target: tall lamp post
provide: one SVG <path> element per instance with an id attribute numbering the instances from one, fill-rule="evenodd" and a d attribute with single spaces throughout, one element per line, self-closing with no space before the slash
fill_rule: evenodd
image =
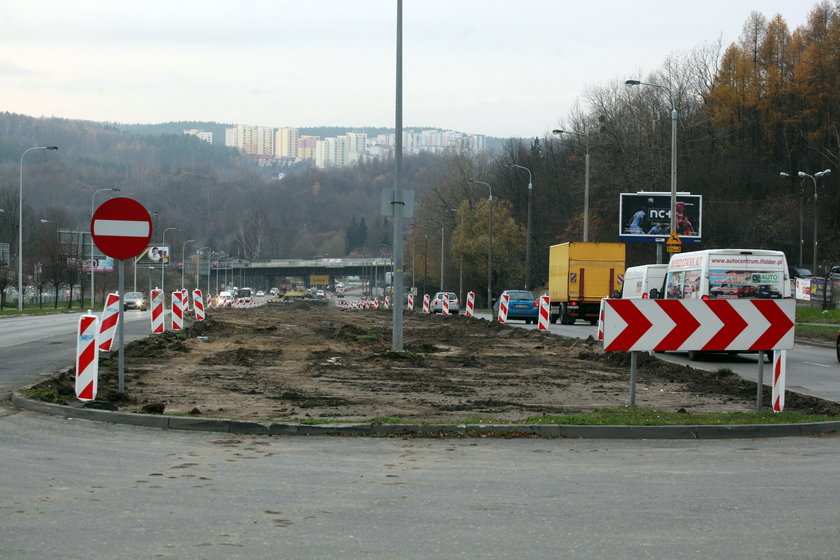
<path id="1" fill-rule="evenodd" d="M 677 128 L 678 114 L 676 108 L 672 89 L 668 86 L 657 84 L 642 82 L 638 80 L 628 80 L 624 83 L 629 86 L 643 85 L 663 89 L 668 92 L 672 108 L 671 117 L 672 122 L 671 141 L 671 198 L 670 221 L 670 233 L 676 232 L 676 203 L 677 181 L 677 160 L 676 156 L 677 136 Z M 657 263 L 662 264 L 662 244 L 657 244 Z"/>
<path id="2" fill-rule="evenodd" d="M 186 266 L 185 259 L 185 251 L 186 245 L 195 241 L 191 239 L 184 242 L 182 246 L 182 262 L 181 260 L 182 268 L 182 276 L 181 289 L 184 290 L 185 276 L 185 270 Z"/>
<path id="3" fill-rule="evenodd" d="M 813 182 L 814 186 L 814 195 L 813 240 L 813 251 L 812 272 L 815 276 L 817 272 L 818 237 L 818 202 L 817 179 L 831 173 L 831 169 L 827 169 L 816 173 L 812 175 L 801 171 L 797 172 L 797 176 L 804 179 L 806 177 L 810 178 Z M 780 175 L 786 177 L 790 176 L 786 173 L 781 171 Z M 803 242 L 800 238 L 800 244 Z"/>
<path id="4" fill-rule="evenodd" d="M 492 209 L 492 201 L 493 201 L 491 185 L 487 182 L 475 180 L 468 180 L 469 183 L 481 184 L 487 187 L 489 192 L 488 203 L 488 303 L 488 307 L 492 310 L 493 305 L 492 300 L 492 273 L 493 251 Z"/>
<path id="5" fill-rule="evenodd" d="M 19 218 L 18 231 L 19 235 L 18 244 L 18 311 L 22 311 L 23 307 L 23 299 L 24 295 L 23 290 L 23 163 L 25 155 L 29 152 L 35 150 L 58 150 L 58 146 L 39 146 L 26 149 L 22 154 L 20 160 L 19 202 Z"/>
<path id="6" fill-rule="evenodd" d="M 531 224 L 532 192 L 533 188 L 531 171 L 526 167 L 509 162 L 504 164 L 507 167 L 523 169 L 528 172 L 529 178 L 528 188 L 527 211 L 526 234 L 526 243 L 525 272 L 524 289 L 529 289 L 530 268 L 531 256 Z"/>
<path id="7" fill-rule="evenodd" d="M 169 258 L 168 252 L 166 256 L 161 255 L 161 291 L 164 295 L 164 302 L 165 300 L 164 277 L 165 272 L 165 268 L 166 262 L 164 258 Z M 179 230 L 179 227 L 170 227 L 164 229 L 162 236 L 162 246 L 166 248 L 165 239 L 166 233 L 171 230 Z"/>
<path id="8" fill-rule="evenodd" d="M 90 280 L 91 306 L 95 308 L 94 274 L 95 269 L 94 262 L 94 244 L 91 236 L 90 270 Z M 119 192 L 120 188 L 103 188 L 95 190 L 92 194 L 91 209 L 91 220 L 93 220 L 95 195 L 101 192 Z M 135 286 L 136 284 L 136 264 L 135 266 Z"/>
<path id="9" fill-rule="evenodd" d="M 568 134 L 578 136 L 584 138 L 585 142 L 585 172 L 584 195 L 583 226 L 583 242 L 588 242 L 589 238 L 589 207 L 590 173 L 589 132 L 582 133 L 560 129 L 556 129 L 551 132 L 556 135 Z"/>

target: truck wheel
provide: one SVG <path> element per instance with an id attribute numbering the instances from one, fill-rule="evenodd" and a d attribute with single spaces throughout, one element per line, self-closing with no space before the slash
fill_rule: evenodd
<path id="1" fill-rule="evenodd" d="M 560 323 L 564 325 L 570 325 L 574 324 L 575 320 L 569 313 L 565 303 L 561 305 Z"/>

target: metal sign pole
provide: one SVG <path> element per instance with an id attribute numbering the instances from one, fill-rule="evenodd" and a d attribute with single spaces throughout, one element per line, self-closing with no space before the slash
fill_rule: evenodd
<path id="1" fill-rule="evenodd" d="M 118 391 L 123 393 L 125 389 L 124 346 L 124 303 L 123 303 L 125 291 L 125 259 L 118 259 L 118 278 L 119 304 L 117 332 L 119 348 L 118 353 Z"/>
<path id="2" fill-rule="evenodd" d="M 758 362 L 757 383 L 756 402 L 756 412 L 761 412 L 762 406 L 763 379 L 764 367 L 764 351 L 759 351 L 758 354 L 759 357 Z"/>
<path id="3" fill-rule="evenodd" d="M 630 406 L 635 408 L 636 404 L 636 388 L 637 366 L 637 351 L 630 351 L 631 358 L 630 395 Z"/>

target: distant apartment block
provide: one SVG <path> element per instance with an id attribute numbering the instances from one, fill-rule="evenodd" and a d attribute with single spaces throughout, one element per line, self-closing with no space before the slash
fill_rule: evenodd
<path id="1" fill-rule="evenodd" d="M 324 138 L 300 135 L 297 128 L 276 128 L 242 125 L 226 128 L 225 145 L 239 149 L 243 153 L 258 157 L 262 161 L 272 158 L 299 161 L 311 160 L 317 168 L 327 168 L 344 167 L 360 160 L 391 157 L 396 143 L 394 133 L 382 134 L 372 138 L 364 133 L 350 132 L 337 137 Z M 438 153 L 451 149 L 469 149 L 475 151 L 486 150 L 486 137 L 482 135 L 471 135 L 453 131 L 426 130 L 418 132 L 403 132 L 403 153 L 412 154 L 427 151 Z"/>
<path id="2" fill-rule="evenodd" d="M 192 129 L 188 130 L 184 130 L 183 133 L 185 135 L 192 135 L 197 137 L 201 140 L 207 142 L 211 144 L 213 143 L 213 133 L 199 129 Z"/>

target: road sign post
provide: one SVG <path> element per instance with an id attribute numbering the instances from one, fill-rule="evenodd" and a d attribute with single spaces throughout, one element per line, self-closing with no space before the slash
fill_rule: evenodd
<path id="1" fill-rule="evenodd" d="M 124 306 L 123 299 L 125 292 L 125 260 L 139 255 L 146 247 L 152 235 L 152 222 L 148 211 L 138 202 L 130 198 L 120 197 L 105 201 L 94 213 L 91 219 L 91 236 L 95 244 L 105 255 L 118 260 L 119 313 L 117 327 L 117 335 L 119 344 L 118 371 L 118 391 L 124 392 Z"/>
<path id="2" fill-rule="evenodd" d="M 763 354 L 772 350 L 792 350 L 794 343 L 795 299 L 726 299 L 694 300 L 606 299 L 604 310 L 604 350 L 609 351 L 700 351 L 759 352 L 761 356 L 758 370 L 757 407 L 760 411 L 763 380 Z M 635 395 L 635 387 L 631 387 L 631 395 Z"/>

